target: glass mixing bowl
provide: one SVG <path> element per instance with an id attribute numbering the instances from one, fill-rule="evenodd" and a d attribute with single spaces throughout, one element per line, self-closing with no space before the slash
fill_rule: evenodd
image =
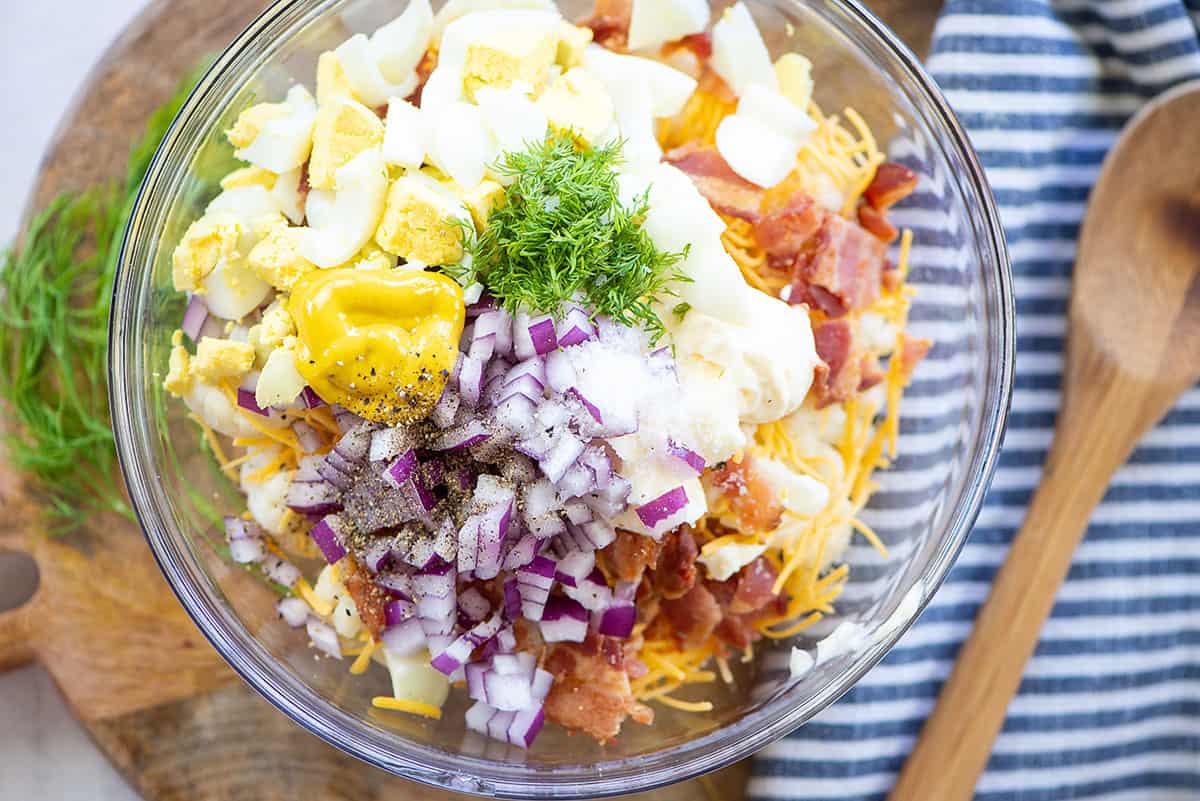
<path id="1" fill-rule="evenodd" d="M 481 737 L 463 726 L 464 699 L 456 692 L 440 723 L 372 709 L 371 699 L 389 688 L 385 670 L 351 677 L 344 662 L 314 659 L 305 637 L 276 620 L 270 590 L 220 558 L 214 513 L 241 511 L 238 494 L 213 467 L 183 406 L 161 391 L 172 333 L 179 325 L 183 304 L 171 288 L 171 253 L 182 232 L 217 190 L 216 181 L 232 164 L 222 132 L 250 98 L 278 99 L 292 81 L 312 82 L 318 53 L 335 46 L 351 32 L 374 29 L 404 7 L 396 0 L 294 0 L 274 4 L 222 53 L 179 114 L 149 170 L 126 234 L 112 311 L 110 380 L 113 420 L 122 468 L 142 527 L 167 579 L 203 633 L 249 684 L 292 719 L 331 744 L 373 765 L 413 780 L 493 797 L 578 798 L 646 790 L 724 766 L 787 734 L 840 696 L 882 657 L 926 605 L 964 543 L 989 484 L 1003 432 L 1011 388 L 1014 345 L 1012 285 L 998 215 L 975 155 L 945 100 L 912 54 L 878 20 L 856 3 L 839 0 L 749 0 L 774 56 L 796 49 L 815 63 L 816 99 L 829 112 L 852 104 L 870 124 L 881 146 L 920 174 L 920 189 L 896 209 L 896 220 L 915 229 L 911 276 L 918 293 L 911 317 L 913 332 L 937 340 L 906 398 L 898 464 L 884 474 L 866 517 L 890 549 L 886 560 L 867 546 L 850 548 L 851 578 L 836 615 L 792 641 L 763 643 L 754 662 L 740 665 L 735 685 L 695 685 L 693 697 L 713 700 L 714 712 L 699 714 L 659 707 L 652 728 L 628 723 L 618 740 L 603 747 L 549 725 L 528 753 Z M 792 645 L 809 648 L 834 625 L 853 620 L 859 633 L 797 681 L 789 676 L 787 658 Z M 565 0 L 567 18 L 584 16 L 586 0 Z"/>

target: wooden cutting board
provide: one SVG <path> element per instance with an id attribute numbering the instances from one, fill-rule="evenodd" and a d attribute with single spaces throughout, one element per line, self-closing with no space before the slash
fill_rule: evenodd
<path id="1" fill-rule="evenodd" d="M 20 478 L 0 460 L 0 550 L 26 552 L 36 561 L 40 576 L 37 592 L 23 607 L 0 614 L 0 671 L 36 660 L 43 664 L 93 738 L 135 788 L 151 801 L 373 801 L 377 799 L 439 801 L 463 797 L 400 780 L 339 753 L 288 720 L 237 679 L 189 620 L 164 581 L 138 529 L 121 518 L 98 518 L 68 538 L 50 540 L 40 532 L 38 501 L 22 485 Z M 265 6 L 263 0 L 155 0 L 114 43 L 78 95 L 46 157 L 29 207 L 37 209 L 59 191 L 87 186 L 122 172 L 128 148 L 150 112 L 169 97 L 181 76 L 207 55 L 220 50 Z M 875 0 L 869 4 L 918 52 L 926 52 L 940 0 Z M 741 800 L 749 767 L 744 762 L 716 774 L 652 794 L 656 801 L 703 799 Z"/>

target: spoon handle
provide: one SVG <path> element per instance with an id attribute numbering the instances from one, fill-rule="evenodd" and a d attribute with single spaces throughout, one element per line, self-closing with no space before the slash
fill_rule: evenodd
<path id="1" fill-rule="evenodd" d="M 970 801 L 1004 721 L 1009 702 L 1018 690 L 1026 663 L 1036 647 L 1044 620 L 1050 615 L 1059 586 L 1068 573 L 1075 550 L 1117 466 L 1126 459 L 1132 439 L 1125 430 L 1106 430 L 1086 423 L 1106 417 L 1072 414 L 1065 407 L 1050 457 L 1026 517 L 995 580 L 990 594 L 927 721 L 888 801 Z M 1089 397 L 1079 406 L 1108 405 L 1103 398 Z"/>

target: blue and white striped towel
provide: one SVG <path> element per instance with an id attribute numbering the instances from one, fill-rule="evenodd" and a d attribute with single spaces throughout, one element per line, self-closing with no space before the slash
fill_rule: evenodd
<path id="1" fill-rule="evenodd" d="M 757 758 L 749 795 L 757 801 L 884 799 L 940 689 L 1028 503 L 1051 439 L 1061 374 L 1065 315 L 1078 228 L 1100 165 L 1121 126 L 1143 103 L 1176 83 L 1200 77 L 1199 0 L 948 0 L 935 32 L 929 67 L 968 130 L 990 177 L 1006 227 L 1017 293 L 1017 372 L 1009 432 L 989 500 L 959 562 L 914 629 L 846 697 Z M 1153 801 L 1200 800 L 1200 390 L 1193 390 L 1143 443 L 1117 477 L 1092 522 L 977 791 L 977 801 L 1054 801 L 1058 799 Z M 1196 147 L 1196 131 L 1180 131 L 1179 147 Z"/>

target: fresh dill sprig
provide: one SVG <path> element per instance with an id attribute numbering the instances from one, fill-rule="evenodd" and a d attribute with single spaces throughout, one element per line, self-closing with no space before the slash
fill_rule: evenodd
<path id="1" fill-rule="evenodd" d="M 123 180 L 60 195 L 32 220 L 19 245 L 0 253 L 0 393 L 10 413 L 3 442 L 12 465 L 32 478 L 36 488 L 47 502 L 50 531 L 61 532 L 76 526 L 87 512 L 112 511 L 133 519 L 115 471 L 115 449 L 107 401 L 107 324 L 121 240 L 139 187 L 155 150 L 200 75 L 198 70 L 183 80 L 172 99 L 155 111 L 132 149 Z"/>
<path id="2" fill-rule="evenodd" d="M 491 212 L 485 230 L 467 244 L 470 259 L 445 270 L 466 284 L 477 280 L 508 310 L 527 309 L 536 312 L 557 313 L 563 303 L 579 298 L 594 311 L 627 326 L 642 325 L 656 341 L 665 329 L 653 305 L 662 295 L 674 295 L 670 283 L 689 280 L 677 267 L 686 253 L 659 251 L 641 226 L 648 209 L 647 195 L 638 196 L 631 208 L 620 203 L 615 167 L 620 163 L 621 143 L 580 148 L 568 134 L 558 133 L 521 151 L 506 153 L 496 167 L 497 172 L 514 180 L 506 192 L 506 202 Z"/>

